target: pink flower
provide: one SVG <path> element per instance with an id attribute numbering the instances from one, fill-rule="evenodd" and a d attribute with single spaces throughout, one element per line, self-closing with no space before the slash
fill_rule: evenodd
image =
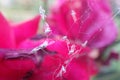
<path id="1" fill-rule="evenodd" d="M 64 79 L 71 80 L 89 80 L 92 75 L 96 74 L 98 70 L 94 60 L 88 57 L 89 52 L 92 51 L 88 47 L 76 44 L 77 43 L 73 42 L 68 43 L 67 41 L 63 40 L 58 40 L 53 38 L 49 39 L 51 38 L 44 39 L 46 38 L 38 39 L 31 39 L 32 36 L 35 35 L 38 27 L 38 24 L 40 16 L 38 16 L 35 18 L 31 20 L 24 23 L 19 24 L 15 25 L 11 25 L 4 17 L 0 12 L 0 40 L 0 48 L 4 48 L 5 49 L 0 49 L 0 71 L 1 71 L 0 75 L 0 79 L 3 80 L 49 80 L 55 79 L 56 80 L 66 80 Z M 13 50 L 7 50 L 9 49 L 15 49 Z"/>
<path id="2" fill-rule="evenodd" d="M 30 51 L 13 51 L 5 50 L 0 49 L 0 71 L 1 71 L 0 75 L 0 79 L 3 80 L 40 80 L 47 80 L 45 79 L 52 80 L 52 79 L 59 80 L 63 79 L 74 80 L 89 80 L 92 75 L 96 74 L 98 70 L 96 65 L 94 61 L 87 56 L 87 54 L 90 50 L 89 48 L 85 48 L 76 44 L 72 43 L 69 46 L 75 45 L 75 51 L 71 54 L 69 54 L 69 50 L 66 42 L 61 40 L 49 39 L 45 40 L 44 38 L 40 40 L 29 39 L 25 40 L 21 43 L 19 45 L 17 49 L 31 50 Z M 40 48 L 40 49 L 34 51 L 35 48 L 42 45 L 45 41 L 48 42 L 48 45 L 41 47 Z M 65 70 L 63 69 L 61 68 L 65 68 Z M 63 70 L 63 72 L 60 71 Z M 33 51 L 32 53 L 30 52 Z"/>
<path id="3" fill-rule="evenodd" d="M 20 45 L 19 48 L 29 49 L 27 48 L 32 49 L 36 47 L 34 46 L 39 46 L 45 42 L 45 41 L 49 43 L 48 44 L 46 48 L 42 48 L 40 52 L 42 53 L 39 54 L 44 54 L 44 55 L 46 54 L 43 59 L 40 65 L 40 67 L 36 68 L 33 73 L 33 74 L 30 78 L 30 80 L 40 80 L 38 79 L 45 80 L 53 80 L 51 79 L 58 80 L 65 80 L 63 79 L 72 80 L 89 80 L 92 75 L 96 74 L 98 70 L 96 65 L 94 61 L 88 57 L 86 53 L 87 53 L 91 50 L 89 48 L 85 48 L 76 44 L 75 45 L 76 48 L 74 53 L 70 54 L 69 53 L 68 47 L 66 42 L 64 41 L 52 39 L 49 39 L 45 40 L 45 39 L 33 41 L 34 40 L 27 39 L 29 40 L 27 40 Z M 73 43 L 71 43 L 69 47 L 75 44 Z M 73 58 L 72 54 L 73 55 L 76 54 Z M 54 55 L 49 55 L 49 54 L 53 54 Z M 63 72 L 60 71 L 63 69 Z M 64 69 L 65 67 L 65 71 L 64 73 Z M 41 52 L 42 50 L 43 52 Z"/>
<path id="4" fill-rule="evenodd" d="M 4 48 L 15 49 L 22 41 L 35 35 L 37 31 L 39 23 L 40 17 L 41 16 L 37 16 L 34 18 L 25 22 L 17 24 L 12 24 L 6 20 L 4 16 L 3 16 L 1 12 L 0 13 L 0 48 Z"/>
<path id="5" fill-rule="evenodd" d="M 85 43 L 83 42 L 88 41 L 88 46 L 99 48 L 110 44 L 111 43 L 116 39 L 117 34 L 117 30 L 115 25 L 112 19 L 112 12 L 108 3 L 107 0 L 70 0 L 59 0 L 61 1 L 57 0 L 60 2 L 52 9 L 52 13 L 49 15 L 48 22 L 50 25 L 53 31 L 58 34 L 65 36 L 68 36 L 70 39 L 79 41 L 81 43 Z"/>
<path id="6" fill-rule="evenodd" d="M 36 16 L 36 17 L 23 23 L 18 24 L 14 25 L 9 23 L 2 14 L 0 11 L 0 80 L 21 80 L 25 79 L 25 78 L 30 76 L 32 72 L 35 68 L 35 65 L 32 59 L 21 56 L 25 52 L 17 51 L 16 51 L 18 46 L 25 40 L 35 35 L 37 31 L 40 18 L 40 16 Z M 10 50 L 10 49 L 14 49 L 15 50 Z"/>

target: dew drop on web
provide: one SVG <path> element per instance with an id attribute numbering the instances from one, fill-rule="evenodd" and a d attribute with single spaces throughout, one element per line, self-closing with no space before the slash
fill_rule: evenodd
<path id="1" fill-rule="evenodd" d="M 46 17 L 45 12 L 45 11 L 42 7 L 41 5 L 39 8 L 39 12 L 43 20 L 45 20 Z"/>
<path id="2" fill-rule="evenodd" d="M 45 27 L 44 25 L 45 29 L 45 33 L 46 35 L 52 32 L 51 28 L 50 28 L 48 23 L 46 21 L 45 23 Z"/>

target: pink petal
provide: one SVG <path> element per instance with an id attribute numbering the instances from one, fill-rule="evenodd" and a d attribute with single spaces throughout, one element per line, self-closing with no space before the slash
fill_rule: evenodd
<path id="1" fill-rule="evenodd" d="M 68 73 L 66 73 L 67 76 L 66 77 L 70 80 L 89 80 L 90 78 L 93 74 L 94 73 L 98 72 L 97 71 L 97 68 L 94 67 L 97 65 L 95 65 L 93 60 L 89 59 L 89 57 L 85 56 L 81 56 L 78 60 L 76 59 L 73 60 L 70 64 L 67 69 Z"/>
<path id="2" fill-rule="evenodd" d="M 35 18 L 27 21 L 26 22 L 15 25 L 13 25 L 13 28 L 15 35 L 17 45 L 22 41 L 35 35 L 37 32 L 39 25 L 40 16 L 36 16 Z"/>
<path id="3" fill-rule="evenodd" d="M 15 48 L 15 42 L 13 32 L 10 25 L 9 24 L 5 18 L 0 11 L 0 48 Z"/>
<path id="4" fill-rule="evenodd" d="M 35 66 L 33 62 L 32 61 L 28 59 L 29 60 L 25 59 L 10 59 L 12 60 L 9 59 L 5 60 L 4 58 L 0 63 L 0 80 L 21 80 L 26 76 L 30 73 L 29 72 L 33 70 Z"/>

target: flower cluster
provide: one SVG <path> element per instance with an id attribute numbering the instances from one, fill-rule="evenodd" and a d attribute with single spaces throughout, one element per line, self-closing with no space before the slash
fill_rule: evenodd
<path id="1" fill-rule="evenodd" d="M 57 6 L 53 8 L 50 14 L 46 15 L 45 16 L 45 11 L 40 7 L 41 12 L 40 12 L 42 20 L 46 20 L 45 25 L 45 34 L 37 35 L 37 32 L 39 24 L 40 16 L 36 16 L 36 17 L 28 21 L 22 23 L 16 24 L 12 24 L 6 20 L 2 13 L 0 13 L 0 72 L 0 80 L 90 80 L 91 76 L 97 74 L 98 70 L 98 68 L 94 60 L 89 56 L 92 51 L 92 48 L 100 48 L 110 44 L 114 41 L 117 35 L 117 32 L 116 27 L 111 17 L 112 13 L 112 12 L 108 3 L 106 0 L 56 0 L 58 1 Z"/>

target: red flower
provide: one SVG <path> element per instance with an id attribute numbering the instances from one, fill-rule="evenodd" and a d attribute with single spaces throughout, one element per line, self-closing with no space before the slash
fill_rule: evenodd
<path id="1" fill-rule="evenodd" d="M 107 0 L 61 0 L 63 1 L 59 0 L 62 1 L 57 4 L 52 11 L 51 15 L 49 15 L 48 21 L 52 29 L 55 33 L 60 34 L 64 36 L 68 36 L 70 39 L 79 41 L 81 43 L 85 43 L 83 42 L 88 41 L 88 46 L 95 47 L 102 47 L 107 45 L 114 41 L 117 35 L 117 30 L 115 25 L 112 19 L 112 12 L 108 3 Z M 112 34 L 111 32 L 112 30 Z"/>
<path id="2" fill-rule="evenodd" d="M 38 28 L 38 24 L 40 19 L 40 16 L 35 17 L 35 18 L 20 24 L 12 25 L 6 20 L 2 14 L 1 12 L 0 15 L 0 80 L 24 80 L 31 75 L 33 70 L 34 70 L 35 66 L 34 62 L 29 58 L 26 58 L 20 55 L 25 52 L 20 52 L 12 50 L 12 51 L 8 49 L 14 49 L 16 50 L 20 43 L 36 34 Z"/>
<path id="3" fill-rule="evenodd" d="M 35 23 L 34 22 L 34 20 L 17 26 L 18 27 L 10 27 L 13 25 L 8 24 L 8 23 L 2 15 L 1 13 L 0 18 L 1 22 L 4 23 L 5 28 L 0 34 L 1 35 L 4 36 L 5 36 L 5 38 L 3 37 L 5 41 L 0 41 L 1 44 L 2 42 L 1 48 L 8 48 L 6 49 L 0 49 L 0 71 L 1 71 L 0 75 L 0 79 L 3 80 L 40 80 L 47 80 L 45 79 L 52 80 L 52 79 L 59 80 L 63 79 L 74 80 L 89 80 L 91 75 L 95 74 L 97 71 L 96 65 L 93 60 L 88 57 L 87 54 L 90 50 L 89 48 L 85 47 L 83 47 L 74 43 L 74 42 L 69 44 L 65 41 L 53 39 L 44 39 L 38 40 L 34 38 L 30 39 L 28 38 L 35 34 L 36 30 L 36 28 L 34 29 L 31 28 L 33 25 L 32 24 L 38 25 L 36 23 L 38 22 L 39 18 L 35 18 Z M 6 50 L 9 48 L 14 48 L 17 50 L 25 50 L 23 51 L 14 51 Z M 29 33 L 28 34 L 22 33 L 20 33 L 24 30 Z M 7 43 L 8 38 L 9 40 L 10 38 L 11 42 Z M 9 46 L 8 44 L 13 45 L 11 44 L 15 44 L 15 46 Z M 3 24 L 0 25 L 2 25 L 1 28 L 2 30 Z M 8 30 L 10 34 L 7 34 Z M 30 25 L 30 26 L 30 30 L 28 26 Z M 0 36 L 0 37 L 1 39 L 2 37 Z M 2 34 L 4 33 L 5 35 Z M 13 37 L 10 36 L 12 35 Z M 11 40 L 13 39 L 14 41 Z"/>
<path id="4" fill-rule="evenodd" d="M 44 39 L 35 41 L 31 40 L 28 40 L 21 44 L 19 47 L 20 48 L 29 49 L 27 48 L 32 49 L 36 47 L 34 46 L 41 46 L 39 45 L 45 43 L 43 42 L 48 42 L 48 43 L 47 47 L 42 49 L 43 53 L 39 53 L 42 54 L 46 54 L 46 56 L 44 56 L 43 61 L 40 65 L 41 66 L 35 69 L 33 74 L 30 78 L 30 80 L 40 80 L 38 79 L 45 80 L 53 80 L 51 79 L 58 80 L 65 80 L 63 79 L 72 80 L 89 80 L 91 76 L 91 75 L 96 74 L 98 70 L 96 65 L 93 60 L 88 57 L 86 53 L 87 53 L 91 50 L 89 48 L 85 48 L 81 46 L 77 46 L 79 45 L 72 43 L 68 46 L 71 47 L 73 45 L 75 45 L 75 51 L 71 54 L 69 54 L 69 50 L 66 42 L 64 41 L 49 39 L 47 40 Z M 54 55 L 49 55 L 49 54 L 53 54 Z"/>

